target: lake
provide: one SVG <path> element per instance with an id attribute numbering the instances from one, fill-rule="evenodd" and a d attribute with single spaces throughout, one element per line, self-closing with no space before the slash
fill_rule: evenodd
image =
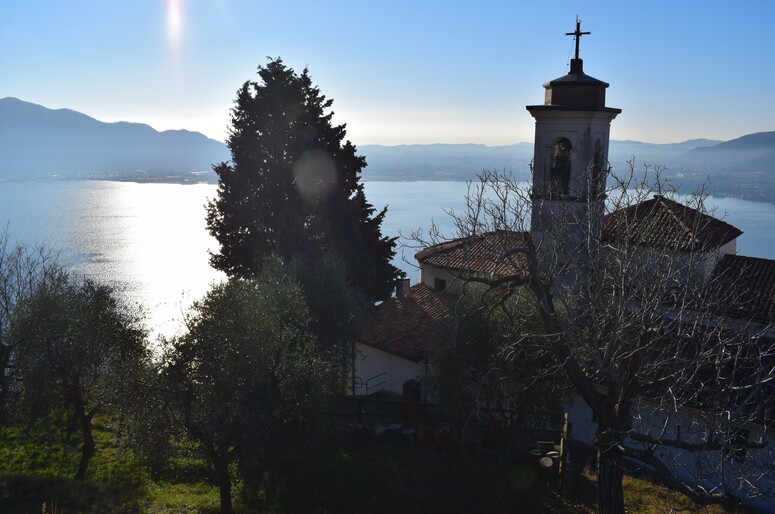
<path id="1" fill-rule="evenodd" d="M 113 285 L 125 301 L 144 306 L 155 334 L 170 335 L 182 327 L 182 314 L 194 299 L 201 297 L 212 283 L 224 279 L 223 274 L 208 267 L 208 252 L 218 249 L 217 242 L 206 232 L 204 204 L 215 194 L 215 185 L 146 184 L 103 181 L 41 181 L 37 182 L 0 182 L 0 227 L 7 227 L 11 239 L 29 244 L 44 244 L 57 252 L 73 274 Z M 444 209 L 460 210 L 464 205 L 466 186 L 465 182 L 391 182 L 365 181 L 367 199 L 379 209 L 390 206 L 382 228 L 385 235 L 407 235 L 413 230 L 421 228 L 427 231 L 433 219 L 445 234 L 454 235 L 454 227 Z M 738 253 L 745 255 L 775 259 L 775 205 L 728 198 L 710 198 L 707 204 L 717 206 L 716 214 L 745 232 L 738 240 Z M 415 282 L 418 277 L 414 259 L 415 248 L 399 248 L 395 264 Z"/>

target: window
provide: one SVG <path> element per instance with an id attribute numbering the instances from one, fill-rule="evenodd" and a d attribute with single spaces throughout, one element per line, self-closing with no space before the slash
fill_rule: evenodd
<path id="1" fill-rule="evenodd" d="M 446 280 L 435 278 L 434 281 L 434 290 L 437 292 L 442 292 L 446 291 L 447 287 L 447 285 Z"/>
<path id="2" fill-rule="evenodd" d="M 550 188 L 552 198 L 560 198 L 569 196 L 569 191 L 571 168 L 571 159 L 572 147 L 570 141 L 566 138 L 559 138 L 554 142 L 550 175 Z"/>

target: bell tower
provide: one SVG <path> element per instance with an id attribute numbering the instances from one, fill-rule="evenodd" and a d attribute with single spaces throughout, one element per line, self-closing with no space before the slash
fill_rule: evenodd
<path id="1" fill-rule="evenodd" d="M 587 252 L 580 251 L 586 240 L 599 238 L 605 198 L 605 185 L 608 168 L 608 154 L 610 123 L 622 110 L 605 106 L 605 94 L 609 84 L 585 74 L 579 52 L 580 37 L 591 33 L 581 31 L 581 22 L 577 19 L 575 32 L 566 33 L 575 37 L 575 57 L 571 60 L 568 74 L 544 84 L 545 92 L 544 104 L 525 107 L 535 119 L 535 133 L 533 166 L 531 234 L 541 256 L 563 265 L 570 265 Z"/>

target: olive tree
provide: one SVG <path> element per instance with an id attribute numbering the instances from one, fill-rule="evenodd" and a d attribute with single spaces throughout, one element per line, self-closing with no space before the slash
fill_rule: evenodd
<path id="1" fill-rule="evenodd" d="M 92 420 L 100 412 L 116 413 L 136 395 L 133 385 L 149 363 L 149 355 L 145 330 L 137 316 L 122 305 L 111 288 L 88 280 L 76 284 L 66 273 L 60 271 L 33 285 L 32 289 L 15 303 L 9 317 L 6 335 L 11 349 L 10 364 L 15 412 L 27 419 L 35 419 L 54 412 L 74 415 L 82 435 L 81 458 L 74 478 L 81 480 L 85 477 L 89 462 L 96 450 L 92 429 Z"/>
<path id="2" fill-rule="evenodd" d="M 169 342 L 165 357 L 164 373 L 170 388 L 172 404 L 189 436 L 198 442 L 212 467 L 220 492 L 220 508 L 223 513 L 232 513 L 232 500 L 230 466 L 235 463 L 249 487 L 259 480 L 261 466 L 264 459 L 312 420 L 322 398 L 330 389 L 330 372 L 324 359 L 320 357 L 309 325 L 310 320 L 301 289 L 277 259 L 263 263 L 261 273 L 251 279 L 232 278 L 215 286 L 200 301 L 195 302 L 187 319 L 187 332 Z"/>
<path id="3" fill-rule="evenodd" d="M 0 233 L 0 419 L 5 419 L 5 405 L 12 375 L 11 361 L 14 341 L 9 337 L 8 328 L 13 311 L 17 303 L 27 298 L 42 284 L 58 280 L 64 274 L 64 270 L 57 260 L 56 255 L 43 246 L 30 247 L 20 244 L 12 244 L 5 230 Z"/>
<path id="4" fill-rule="evenodd" d="M 314 335 L 322 357 L 329 361 L 332 374 L 332 383 L 337 390 L 344 390 L 345 381 L 352 366 L 355 344 L 363 312 L 367 303 L 363 296 L 347 282 L 344 264 L 335 254 L 327 253 L 312 262 L 298 256 L 292 259 L 289 265 L 290 271 L 301 287 L 310 316 L 310 328 Z"/>
<path id="5" fill-rule="evenodd" d="M 449 326 L 449 333 L 433 341 L 431 348 L 433 366 L 431 382 L 437 389 L 439 401 L 444 408 L 452 410 L 467 419 L 503 429 L 522 430 L 548 425 L 555 426 L 562 422 L 564 402 L 567 398 L 567 384 L 562 374 L 545 372 L 551 365 L 556 366 L 554 358 L 544 345 L 537 311 L 529 295 L 519 292 L 505 299 L 502 293 L 470 282 L 464 286 L 465 293 L 454 306 L 453 322 Z"/>

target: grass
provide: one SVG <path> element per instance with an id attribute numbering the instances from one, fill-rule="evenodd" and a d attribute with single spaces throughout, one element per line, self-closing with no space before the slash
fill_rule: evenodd
<path id="1" fill-rule="evenodd" d="M 139 504 L 141 511 L 156 514 L 191 514 L 205 512 L 218 512 L 219 498 L 217 488 L 204 482 L 190 483 L 150 482 L 146 487 L 146 495 Z"/>
<path id="2" fill-rule="evenodd" d="M 555 513 L 595 512 L 595 476 L 587 471 L 575 483 L 579 492 L 574 502 L 562 499 L 525 463 L 500 464 L 492 458 L 480 457 L 458 450 L 411 444 L 398 440 L 347 440 L 343 443 L 330 441 L 308 456 L 289 456 L 282 478 L 269 476 L 265 489 L 261 491 L 262 505 L 250 509 L 240 503 L 240 483 L 234 487 L 235 510 L 240 514 L 259 514 L 277 512 L 345 513 L 463 513 L 474 512 L 503 513 Z M 78 462 L 78 439 L 64 431 L 43 427 L 0 427 L 0 513 L 40 513 L 45 501 L 50 513 L 212 514 L 218 512 L 218 490 L 208 480 L 207 466 L 191 446 L 182 445 L 182 450 L 163 474 L 152 478 L 130 451 L 116 444 L 117 433 L 102 419 L 96 431 L 98 450 L 83 484 L 71 479 Z M 674 508 L 697 513 L 721 513 L 723 509 L 698 507 L 682 496 L 641 478 L 627 476 L 624 481 L 626 509 L 631 513 L 671 512 Z"/>
<path id="3" fill-rule="evenodd" d="M 716 505 L 704 507 L 695 504 L 685 496 L 669 489 L 655 484 L 647 479 L 625 476 L 623 482 L 625 497 L 625 507 L 628 512 L 634 513 L 674 512 L 720 514 L 727 512 L 721 507 Z"/>
<path id="4" fill-rule="evenodd" d="M 630 514 L 672 513 L 721 514 L 729 512 L 719 505 L 704 506 L 698 505 L 682 494 L 661 485 L 645 476 L 641 477 L 625 475 L 623 479 L 623 487 L 625 507 L 626 512 Z M 595 472 L 587 465 L 581 474 L 579 487 L 582 495 L 586 498 L 585 505 L 591 507 L 595 499 L 597 478 Z M 587 512 L 595 512 L 594 508 Z"/>
<path id="5" fill-rule="evenodd" d="M 49 420 L 33 426 L 13 426 L 0 428 L 0 461 L 5 464 L 0 474 L 0 512 L 41 512 L 45 502 L 49 512 L 133 512 L 131 506 L 137 497 L 143 494 L 146 473 L 129 450 L 118 448 L 113 430 L 106 426 L 98 427 L 94 434 L 99 450 L 90 463 L 87 480 L 82 482 L 72 479 L 80 457 L 78 439 L 62 420 Z"/>

